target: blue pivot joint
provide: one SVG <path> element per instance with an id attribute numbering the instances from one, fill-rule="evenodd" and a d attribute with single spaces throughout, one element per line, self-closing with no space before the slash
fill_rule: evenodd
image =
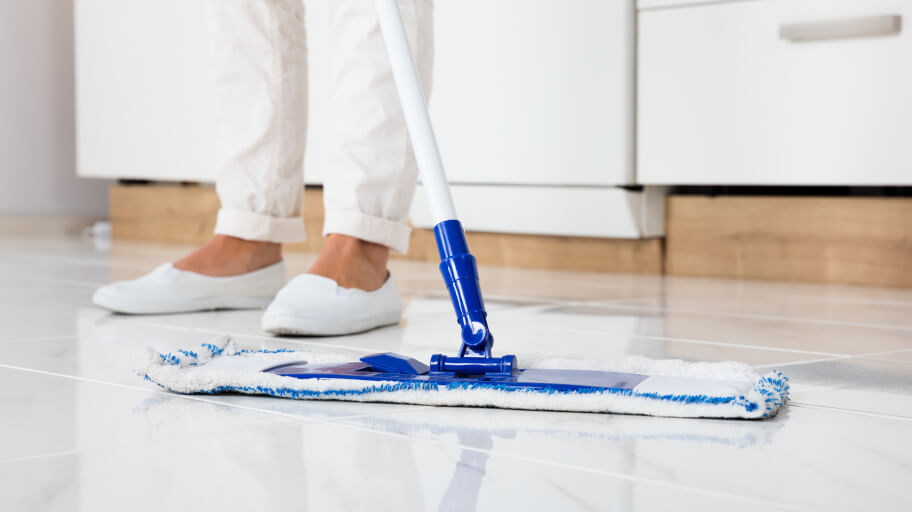
<path id="1" fill-rule="evenodd" d="M 487 323 L 487 317 L 481 292 L 475 258 L 469 253 L 468 246 L 461 223 L 457 220 L 447 220 L 436 224 L 434 231 L 441 262 L 439 267 L 449 292 L 461 330 L 461 345 L 458 357 L 453 358 L 438 354 L 431 358 L 430 374 L 486 374 L 499 375 L 512 374 L 515 367 L 515 356 L 509 356 L 494 358 L 492 354 L 494 339 Z"/>
<path id="2" fill-rule="evenodd" d="M 486 313 L 480 288 L 475 257 L 469 253 L 467 242 L 461 224 L 458 220 L 447 220 L 436 225 L 434 230 L 441 261 L 439 268 L 449 292 L 461 330 L 462 344 L 458 355 L 462 357 L 469 351 L 489 357 L 493 346 L 493 337 L 487 324 Z"/>

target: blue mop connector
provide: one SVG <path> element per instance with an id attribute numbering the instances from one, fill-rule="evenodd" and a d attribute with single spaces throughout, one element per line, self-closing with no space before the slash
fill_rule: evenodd
<path id="1" fill-rule="evenodd" d="M 437 224 L 434 229 L 436 241 L 441 259 L 440 270 L 449 292 L 461 330 L 461 345 L 458 358 L 449 357 L 438 354 L 432 357 L 430 368 L 431 374 L 455 373 L 488 374 L 496 374 L 500 375 L 511 372 L 515 366 L 515 356 L 509 356 L 494 358 L 492 354 L 494 339 L 487 322 L 487 317 L 481 292 L 475 258 L 469 253 L 468 246 L 461 223 L 457 220 L 447 220 Z M 467 351 L 484 357 L 465 357 Z"/>
<path id="2" fill-rule="evenodd" d="M 493 344 L 493 337 L 487 324 L 486 313 L 480 288 L 475 257 L 469 253 L 467 241 L 460 220 L 448 220 L 439 223 L 434 227 L 435 236 L 441 260 L 439 267 L 450 295 L 461 329 L 462 346 L 459 355 L 464 356 L 467 350 L 490 357 Z"/>

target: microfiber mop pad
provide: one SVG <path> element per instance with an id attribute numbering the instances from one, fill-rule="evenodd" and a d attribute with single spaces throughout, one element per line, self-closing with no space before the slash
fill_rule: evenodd
<path id="1" fill-rule="evenodd" d="M 611 376 L 610 371 L 624 377 L 615 387 L 511 384 L 494 379 L 424 378 L 377 377 L 365 379 L 328 373 L 319 377 L 302 378 L 274 373 L 269 370 L 286 366 L 337 369 L 351 366 L 351 356 L 292 350 L 240 349 L 224 337 L 219 342 L 202 344 L 198 349 L 161 353 L 149 349 L 137 366 L 137 374 L 173 392 L 188 394 L 237 393 L 296 399 L 337 400 L 443 406 L 489 407 L 513 409 L 638 414 L 657 416 L 731 418 L 767 418 L 775 415 L 788 400 L 789 380 L 777 370 L 761 376 L 748 365 L 733 362 L 697 363 L 674 360 L 655 360 L 634 355 L 597 363 L 564 359 L 543 359 L 527 361 L 522 372 L 577 370 Z"/>

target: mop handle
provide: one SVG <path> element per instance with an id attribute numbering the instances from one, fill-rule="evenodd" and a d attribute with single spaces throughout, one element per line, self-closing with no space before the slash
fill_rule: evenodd
<path id="1" fill-rule="evenodd" d="M 397 0 L 375 0 L 379 21 L 391 64 L 393 77 L 397 87 L 423 184 L 426 191 L 435 224 L 434 232 L 441 259 L 440 269 L 450 294 L 461 329 L 462 344 L 460 358 L 467 350 L 490 357 L 493 338 L 487 325 L 486 314 L 478 280 L 475 259 L 469 252 L 463 229 L 456 215 L 449 187 L 426 104 L 426 100 L 412 54 Z"/>
<path id="2" fill-rule="evenodd" d="M 412 54 L 398 5 L 397 0 L 376 0 L 381 29 L 387 48 L 394 78 L 399 94 L 422 181 L 427 193 L 435 224 L 457 218 L 445 172 L 430 118 L 426 105 L 426 100 Z"/>

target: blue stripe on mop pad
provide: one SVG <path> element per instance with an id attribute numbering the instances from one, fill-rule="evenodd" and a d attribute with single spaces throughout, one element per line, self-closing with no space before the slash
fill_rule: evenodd
<path id="1" fill-rule="evenodd" d="M 618 388 L 565 390 L 554 388 L 529 389 L 503 386 L 494 381 L 444 382 L 319 378 L 303 379 L 269 373 L 263 371 L 285 363 L 305 361 L 310 364 L 338 364 L 350 362 L 352 356 L 292 350 L 238 349 L 226 337 L 217 342 L 203 344 L 199 349 L 160 353 L 148 349 L 135 371 L 144 378 L 170 391 L 187 394 L 239 393 L 295 399 L 338 400 L 444 406 L 489 407 L 514 409 L 638 414 L 677 417 L 745 418 L 766 418 L 774 416 L 788 400 L 789 382 L 781 372 L 775 370 L 761 376 L 748 365 L 730 362 L 711 363 L 674 360 L 654 360 L 637 356 L 628 356 L 598 363 L 563 359 L 533 359 L 524 365 L 526 369 L 593 370 L 639 374 L 647 377 L 631 389 Z"/>

